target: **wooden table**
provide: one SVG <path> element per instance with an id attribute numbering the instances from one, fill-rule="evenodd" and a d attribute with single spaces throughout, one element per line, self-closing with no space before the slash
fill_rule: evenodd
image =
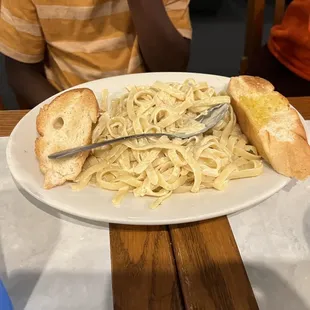
<path id="1" fill-rule="evenodd" d="M 256 301 L 230 227 L 227 217 L 221 217 L 216 219 L 188 224 L 165 226 L 133 226 L 110 224 L 113 291 L 114 299 L 114 309 L 118 310 L 123 309 L 143 310 L 150 309 L 173 309 L 177 310 L 186 309 L 229 310 L 258 309 Z M 0 136 L 7 136 L 27 111 L 0 111 Z M 291 104 L 295 106 L 306 119 L 310 119 L 310 96 L 301 98 L 290 98 Z"/>

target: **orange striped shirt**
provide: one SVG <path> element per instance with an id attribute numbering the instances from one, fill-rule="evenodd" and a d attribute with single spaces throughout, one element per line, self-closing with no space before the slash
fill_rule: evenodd
<path id="1" fill-rule="evenodd" d="M 309 81 L 310 81 L 310 0 L 294 0 L 287 8 L 285 15 L 281 24 L 277 25 L 272 28 L 270 38 L 268 43 L 268 47 L 272 54 L 286 67 L 297 75 Z"/>
<path id="2" fill-rule="evenodd" d="M 100 78 L 131 73 L 144 72 L 144 67 L 139 50 L 137 38 L 127 2 L 127 0 L 31 0 L 0 0 L 1 5 L 0 28 L 0 52 L 12 58 L 25 63 L 36 63 L 44 60 L 46 75 L 51 84 L 60 90 L 88 81 Z M 192 34 L 188 8 L 189 0 L 163 0 L 168 16 L 178 31 L 185 37 L 190 39 Z"/>

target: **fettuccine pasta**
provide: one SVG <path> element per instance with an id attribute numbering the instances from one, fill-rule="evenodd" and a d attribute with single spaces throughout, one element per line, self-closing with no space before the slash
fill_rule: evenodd
<path id="1" fill-rule="evenodd" d="M 189 192 L 196 193 L 201 189 L 212 188 L 219 190 L 224 190 L 230 180 L 259 176 L 263 170 L 263 165 L 255 147 L 249 145 L 246 137 L 241 131 L 236 121 L 236 117 L 231 106 L 229 111 L 224 119 L 206 134 L 182 140 L 178 139 L 170 140 L 166 137 L 156 138 L 148 138 L 126 141 L 97 149 L 93 151 L 86 161 L 82 172 L 72 188 L 79 190 L 90 184 L 94 185 L 100 188 L 117 192 L 113 200 L 114 205 L 119 205 L 127 193 L 132 192 L 136 197 L 151 196 L 155 198 L 150 208 L 156 208 L 172 194 Z M 224 93 L 218 94 L 206 83 L 198 83 L 190 78 L 183 83 L 167 83 L 157 82 L 150 86 L 139 86 L 127 87 L 127 93 L 112 101 L 108 109 L 107 101 L 108 95 L 106 90 L 103 91 L 103 102 L 101 106 L 101 115 L 92 135 L 93 143 L 128 135 L 155 132 L 186 133 L 199 131 L 204 126 L 194 119 L 202 113 L 206 113 L 210 107 L 220 103 L 230 103 L 230 97 Z"/>

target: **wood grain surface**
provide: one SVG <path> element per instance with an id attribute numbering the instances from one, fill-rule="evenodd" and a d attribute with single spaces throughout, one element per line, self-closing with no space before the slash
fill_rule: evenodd
<path id="1" fill-rule="evenodd" d="M 198 223 L 177 225 L 170 227 L 176 262 L 186 309 L 231 310 L 229 309 L 247 310 L 258 309 L 257 304 L 235 241 L 226 216 L 215 219 Z"/>
<path id="2" fill-rule="evenodd" d="M 310 120 L 310 97 L 291 97 L 289 98 L 290 104 L 294 106 L 306 120 Z"/>
<path id="3" fill-rule="evenodd" d="M 257 305 L 240 256 L 226 216 L 217 219 L 195 223 L 170 226 L 169 232 L 166 226 L 155 226 L 151 227 L 143 226 L 110 225 L 113 291 L 115 310 L 130 309 L 141 310 L 148 309 L 226 309 L 257 309 Z M 27 111 L 0 111 L 0 136 L 7 136 Z M 289 98 L 292 105 L 296 107 L 306 119 L 310 119 L 310 97 L 302 98 Z"/>
<path id="4" fill-rule="evenodd" d="M 135 226 L 111 224 L 110 229 L 111 252 L 112 268 L 112 280 L 114 296 L 114 310 L 126 309 L 130 310 L 145 309 L 164 309 L 183 310 L 183 305 L 171 243 L 169 233 L 166 226 Z"/>
<path id="5" fill-rule="evenodd" d="M 0 110 L 0 136 L 9 136 L 11 132 L 19 121 L 28 111 L 24 110 L 16 110 L 12 111 Z"/>

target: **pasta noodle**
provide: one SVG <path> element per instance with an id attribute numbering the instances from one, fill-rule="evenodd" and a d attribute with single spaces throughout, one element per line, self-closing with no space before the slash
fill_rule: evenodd
<path id="1" fill-rule="evenodd" d="M 241 131 L 236 121 L 236 117 L 230 105 L 229 111 L 223 120 L 205 134 L 182 140 L 178 139 L 170 140 L 166 137 L 156 138 L 145 138 L 126 141 L 96 149 L 89 156 L 73 188 L 79 190 L 90 184 L 108 190 L 117 191 L 112 203 L 119 205 L 127 193 L 132 192 L 136 197 L 151 196 L 155 198 L 150 208 L 156 208 L 173 193 L 197 192 L 205 188 L 213 188 L 219 190 L 224 190 L 230 180 L 241 178 L 255 177 L 261 174 L 263 170 L 262 160 L 254 146 L 249 145 L 246 137 Z M 216 94 L 215 90 L 206 83 L 198 83 L 191 78 L 181 83 L 167 83 L 157 82 L 149 86 L 133 86 L 127 88 L 127 92 L 111 102 L 109 109 L 107 107 L 107 91 L 103 90 L 103 101 L 101 114 L 92 136 L 93 143 L 128 135 L 155 132 L 185 133 L 196 132 L 205 126 L 194 119 L 199 115 L 207 112 L 209 108 L 219 103 L 230 103 L 230 97 L 224 93 Z"/>

